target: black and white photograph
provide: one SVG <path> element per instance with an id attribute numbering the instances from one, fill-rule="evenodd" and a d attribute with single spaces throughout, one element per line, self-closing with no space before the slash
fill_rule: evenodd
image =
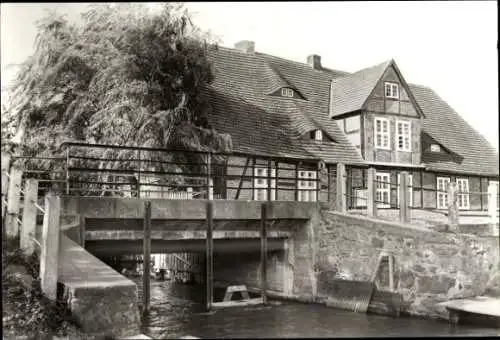
<path id="1" fill-rule="evenodd" d="M 255 338 L 500 337 L 500 289 L 498 1 L 332 1 L 208 2 L 1 2 L 1 41 L 2 338 L 7 340 L 214 339 Z"/>

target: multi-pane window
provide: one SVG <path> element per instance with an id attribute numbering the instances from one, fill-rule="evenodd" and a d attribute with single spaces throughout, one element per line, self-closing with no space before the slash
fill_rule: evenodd
<path id="1" fill-rule="evenodd" d="M 444 209 L 448 208 L 448 192 L 447 194 L 448 185 L 450 182 L 450 178 L 446 177 L 437 177 L 437 208 L 440 209 Z"/>
<path id="2" fill-rule="evenodd" d="M 323 140 L 323 132 L 320 130 L 312 130 L 310 133 L 310 138 L 316 140 L 320 141 Z"/>
<path id="3" fill-rule="evenodd" d="M 389 122 L 387 119 L 383 118 L 375 118 L 375 148 L 384 149 L 390 150 L 390 137 Z"/>
<path id="4" fill-rule="evenodd" d="M 281 95 L 285 97 L 291 97 L 295 96 L 293 94 L 293 89 L 287 88 L 282 88 L 281 91 Z"/>
<path id="5" fill-rule="evenodd" d="M 388 99 L 389 98 L 399 99 L 399 89 L 398 84 L 394 83 L 386 82 L 385 85 L 385 95 Z"/>
<path id="6" fill-rule="evenodd" d="M 412 174 L 408 174 L 408 185 L 409 199 L 408 203 L 409 207 L 412 207 L 413 205 L 413 186 L 412 188 L 413 183 L 412 178 Z M 400 201 L 401 203 L 400 196 L 400 189 L 401 177 L 399 173 L 397 176 L 397 190 L 398 206 L 400 206 Z"/>
<path id="7" fill-rule="evenodd" d="M 255 176 L 254 187 L 254 200 L 267 200 L 268 186 L 268 167 L 256 167 L 254 171 Z M 275 180 L 276 174 L 275 169 L 271 169 L 271 200 L 274 200 L 275 198 L 276 178 Z"/>
<path id="8" fill-rule="evenodd" d="M 464 178 L 461 178 L 457 179 L 457 189 L 458 193 L 457 197 L 458 203 L 458 208 L 461 209 L 468 209 L 470 208 L 469 197 L 469 190 L 468 179 Z"/>
<path id="9" fill-rule="evenodd" d="M 376 173 L 376 199 L 378 207 L 385 208 L 390 207 L 390 173 Z"/>
<path id="10" fill-rule="evenodd" d="M 397 139 L 396 144 L 397 142 L 397 150 L 404 151 L 411 151 L 411 123 L 409 122 L 401 121 L 397 121 L 396 130 Z"/>
<path id="11" fill-rule="evenodd" d="M 433 152 L 440 152 L 441 150 L 440 145 L 436 144 L 431 144 L 430 147 L 430 151 Z"/>
<path id="12" fill-rule="evenodd" d="M 317 192 L 316 171 L 299 171 L 299 175 L 298 188 L 299 189 L 298 196 L 299 201 L 317 201 Z"/>

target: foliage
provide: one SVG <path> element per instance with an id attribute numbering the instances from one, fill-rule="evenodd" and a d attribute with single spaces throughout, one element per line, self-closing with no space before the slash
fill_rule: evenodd
<path id="1" fill-rule="evenodd" d="M 64 155 L 59 143 L 67 141 L 161 148 L 173 147 L 192 150 L 231 151 L 230 137 L 219 134 L 210 127 L 207 117 L 210 107 L 202 91 L 213 79 L 213 73 L 207 55 L 208 48 L 216 48 L 213 39 L 194 26 L 188 12 L 179 4 L 163 3 L 159 11 L 152 12 L 147 5 L 134 3 L 91 5 L 83 15 L 81 25 L 70 23 L 61 15 L 51 12 L 37 23 L 38 34 L 36 38 L 34 54 L 23 63 L 12 88 L 11 100 L 5 111 L 5 121 L 16 129 L 16 136 L 12 139 L 28 156 L 45 156 Z M 135 151 L 94 149 L 89 153 L 87 149 L 84 156 L 122 159 L 122 163 L 101 162 L 98 166 L 116 168 L 129 166 L 128 160 L 134 158 Z M 59 166 L 50 160 L 37 165 L 55 170 Z M 145 158 L 166 157 L 144 154 Z"/>
<path id="2" fill-rule="evenodd" d="M 8 337 L 11 336 L 16 337 L 23 336 L 29 339 L 36 339 L 51 338 L 51 334 L 65 335 L 69 332 L 75 332 L 76 327 L 69 311 L 63 304 L 50 301 L 43 296 L 39 279 L 33 279 L 31 286 L 27 286 L 25 279 L 17 273 L 10 272 L 5 269 L 16 265 L 26 269 L 29 275 L 34 278 L 39 278 L 39 257 L 35 254 L 27 258 L 15 244 L 18 238 L 9 240 L 3 244 L 7 247 L 7 253 L 3 261 L 5 265 L 2 271 L 3 327 L 4 325 L 4 336 Z"/>

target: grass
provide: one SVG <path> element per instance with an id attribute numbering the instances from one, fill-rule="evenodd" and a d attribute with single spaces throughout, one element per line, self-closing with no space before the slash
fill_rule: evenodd
<path id="1" fill-rule="evenodd" d="M 2 261 L 2 297 L 3 325 L 3 339 L 52 339 L 53 334 L 60 337 L 82 338 L 76 335 L 77 329 L 69 311 L 64 304 L 48 300 L 42 293 L 39 277 L 39 257 L 35 254 L 28 257 L 24 255 L 18 247 L 19 239 L 9 239 L 3 242 L 4 252 L 4 257 Z"/>

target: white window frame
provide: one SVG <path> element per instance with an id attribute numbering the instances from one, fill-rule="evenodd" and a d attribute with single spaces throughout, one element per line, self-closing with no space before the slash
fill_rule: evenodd
<path id="1" fill-rule="evenodd" d="M 316 182 L 317 175 L 317 171 L 299 170 L 298 177 L 299 177 L 298 182 L 298 201 L 308 201 L 313 202 L 317 201 L 317 180 Z"/>
<path id="2" fill-rule="evenodd" d="M 398 120 L 397 122 L 396 120 L 396 149 L 399 151 L 404 151 L 411 152 L 411 122 L 409 121 L 402 121 Z M 405 135 L 405 131 L 404 129 L 406 125 L 407 127 L 407 135 Z M 400 142 L 400 137 L 402 141 L 402 147 L 400 147 L 399 140 Z M 399 131 L 399 127 L 401 124 L 401 134 Z"/>
<path id="3" fill-rule="evenodd" d="M 412 178 L 413 178 L 412 174 L 408 174 L 408 183 L 409 189 L 408 187 L 409 193 L 409 207 L 412 207 L 413 205 L 413 182 Z M 398 207 L 400 207 L 400 179 L 401 177 L 399 172 L 397 175 L 397 195 Z"/>
<path id="4" fill-rule="evenodd" d="M 262 166 L 256 166 L 254 169 L 254 176 L 264 176 L 267 178 L 254 178 L 254 200 L 261 200 L 266 201 L 267 199 L 268 180 L 267 176 L 268 172 L 268 167 Z M 276 169 L 271 167 L 271 200 L 275 200 L 276 192 Z"/>
<path id="5" fill-rule="evenodd" d="M 378 149 L 391 150 L 390 139 L 390 123 L 388 119 L 384 118 L 376 117 L 374 121 L 374 144 L 376 149 Z M 377 131 L 377 123 L 380 122 L 380 131 Z M 379 145 L 377 136 L 378 137 L 380 134 L 380 138 L 381 144 Z M 387 130 L 388 131 L 384 132 L 384 124 L 386 124 Z M 386 146 L 384 142 L 384 141 L 387 141 Z"/>
<path id="6" fill-rule="evenodd" d="M 438 191 L 436 193 L 436 197 L 437 209 L 447 209 L 448 207 L 448 198 L 447 187 L 451 180 L 450 177 L 437 177 L 436 180 L 436 187 Z M 440 204 L 441 200 L 442 197 L 442 200 L 443 204 Z"/>
<path id="7" fill-rule="evenodd" d="M 318 141 L 324 140 L 323 139 L 323 135 L 322 131 L 318 129 L 319 130 L 315 130 L 315 134 L 314 137 L 315 137 L 314 139 Z"/>
<path id="8" fill-rule="evenodd" d="M 469 185 L 468 178 L 458 178 L 456 179 L 457 185 L 457 192 L 459 192 L 457 196 L 458 206 L 459 209 L 465 210 L 469 210 L 470 208 L 470 202 Z M 459 193 L 461 192 L 467 192 L 465 193 Z"/>
<path id="9" fill-rule="evenodd" d="M 288 97 L 293 98 L 294 94 L 294 93 L 293 89 L 289 88 L 282 88 L 281 91 L 281 95 L 284 97 Z"/>
<path id="10" fill-rule="evenodd" d="M 399 99 L 399 84 L 390 82 L 386 82 L 385 85 L 385 96 L 386 98 Z"/>
<path id="11" fill-rule="evenodd" d="M 376 172 L 376 195 L 377 207 L 382 208 L 389 208 L 390 206 L 391 195 L 390 174 L 389 172 Z M 387 200 L 384 200 L 384 196 L 385 192 L 387 195 Z M 381 182 L 387 182 L 385 183 L 379 183 Z"/>

